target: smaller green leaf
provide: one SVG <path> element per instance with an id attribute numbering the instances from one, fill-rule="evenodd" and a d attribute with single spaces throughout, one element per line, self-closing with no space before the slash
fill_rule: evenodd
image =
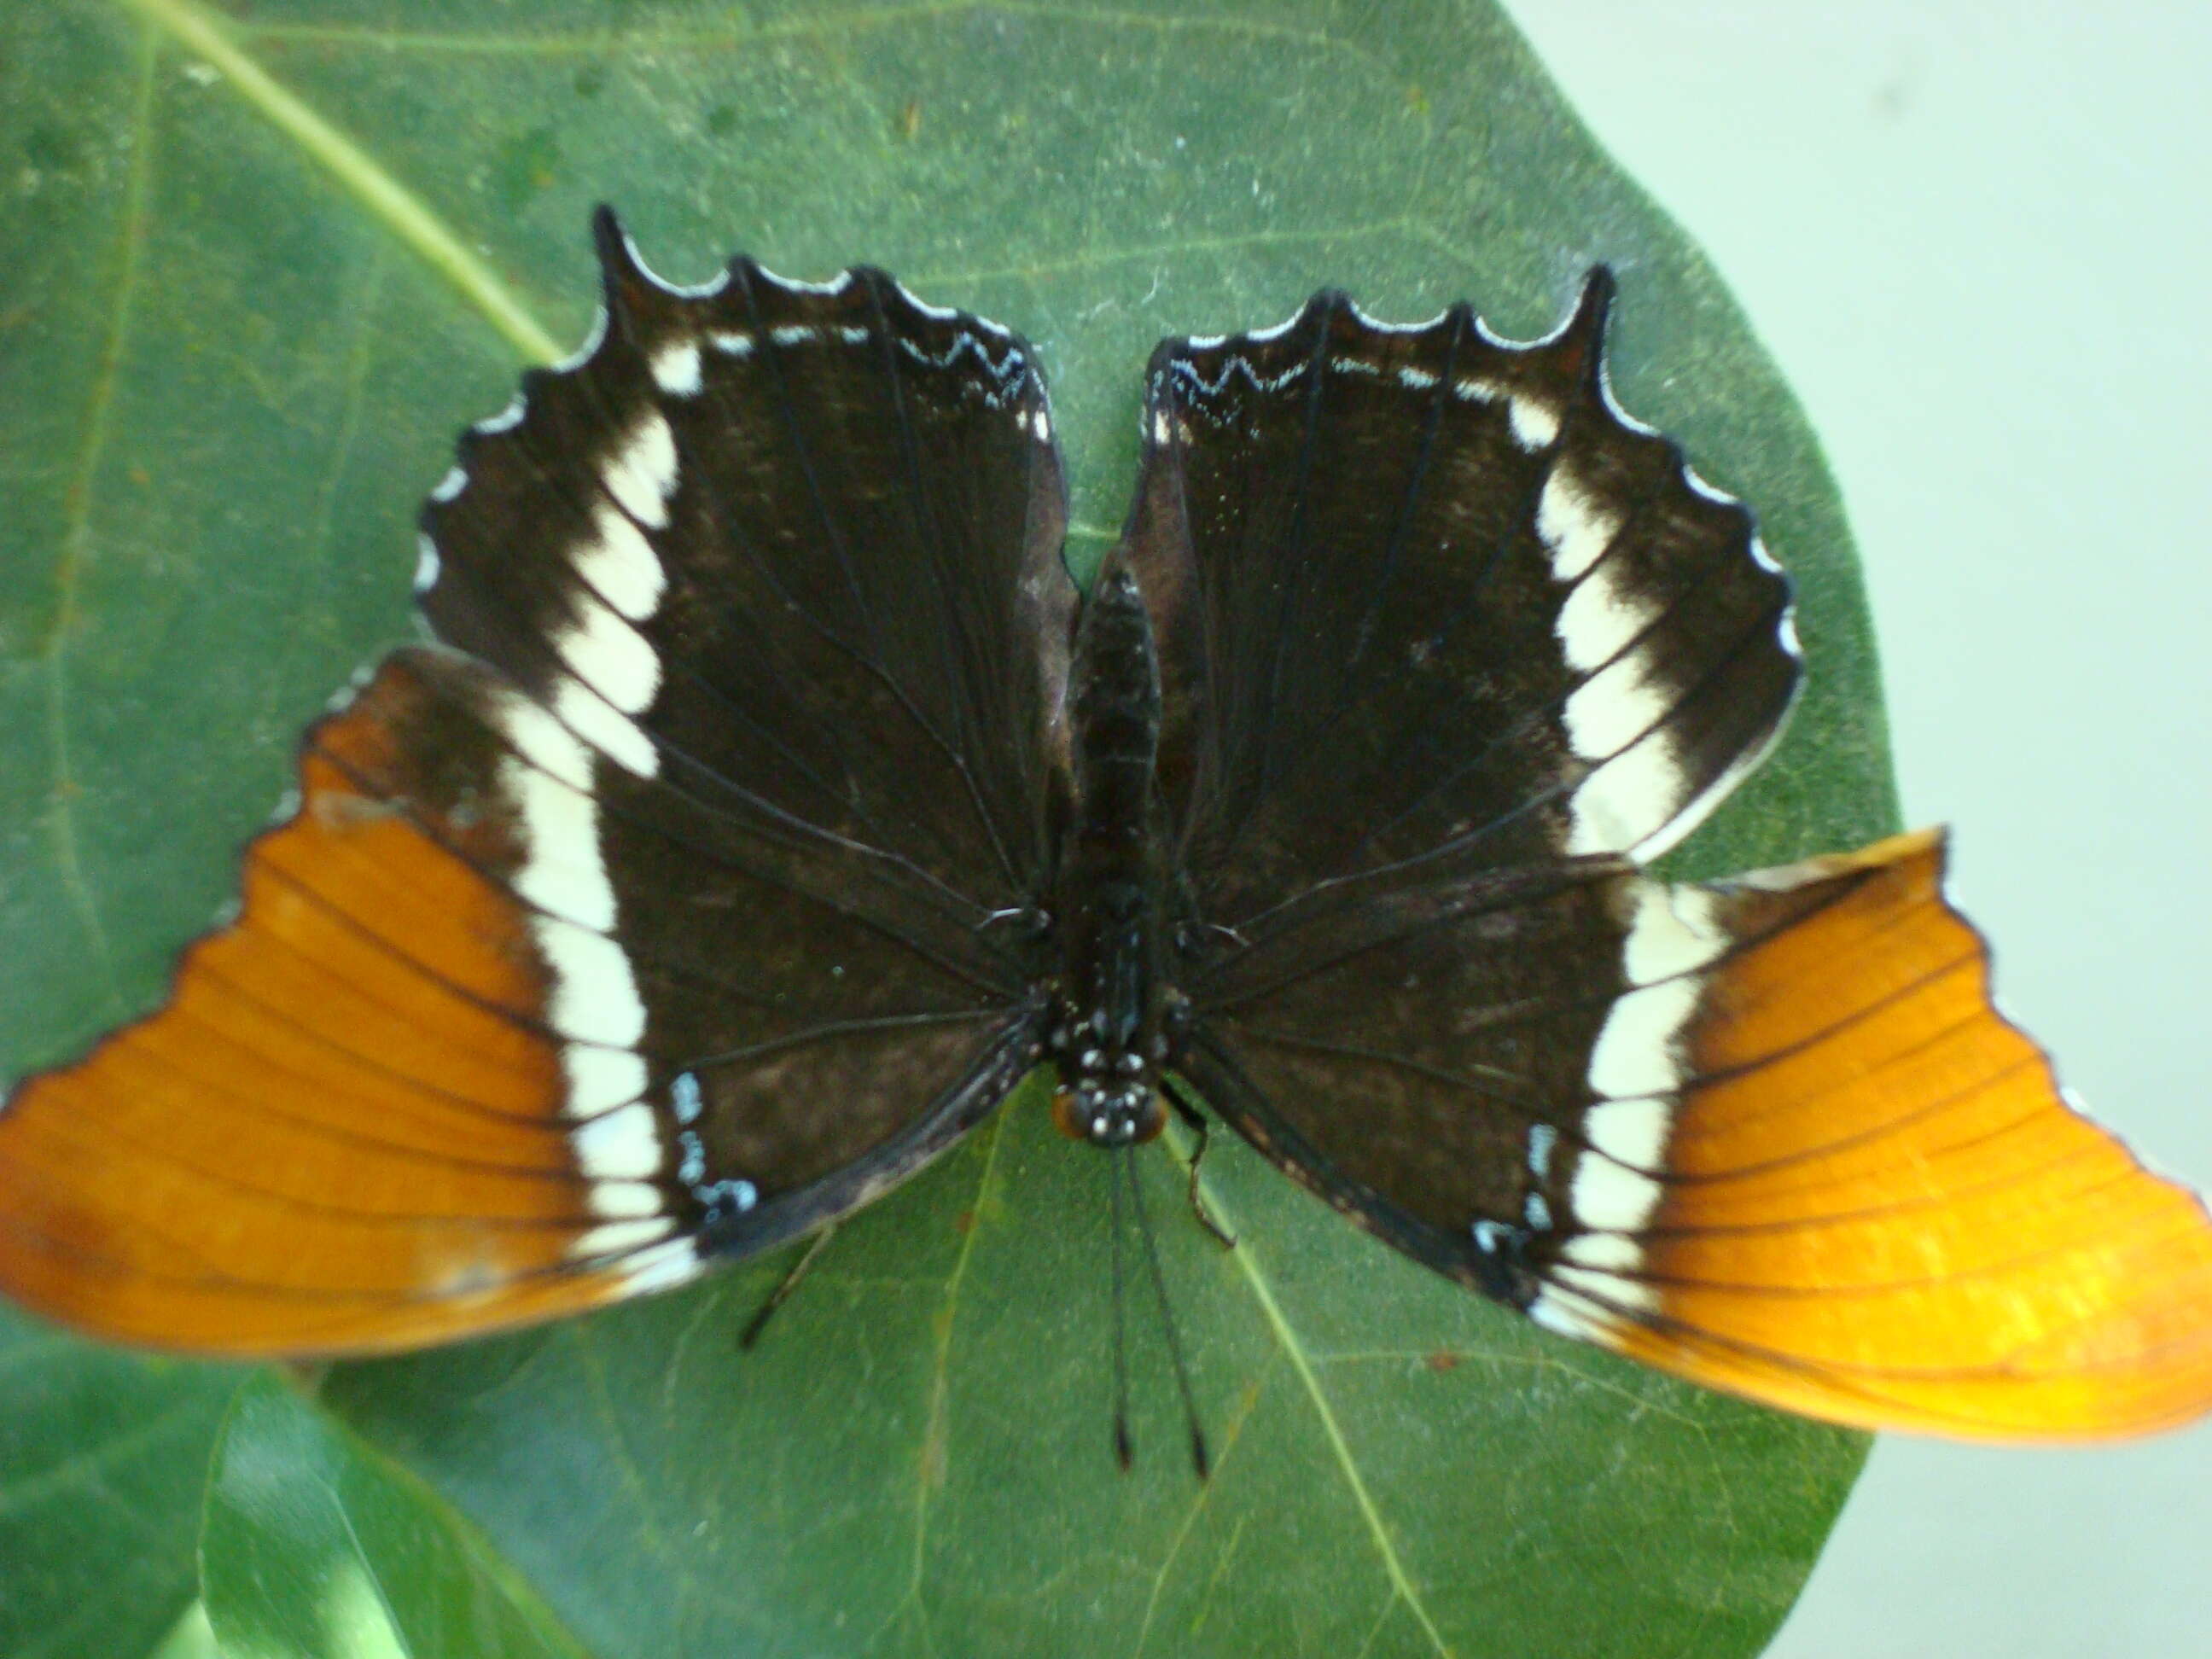
<path id="1" fill-rule="evenodd" d="M 466 1654 L 485 1659 L 572 1659 L 582 1651 L 538 1601 L 491 1556 L 478 1534 L 423 1486 L 355 1438 L 275 1375 L 265 1375 L 240 1391 L 219 1443 L 207 1504 L 203 1554 L 207 1613 L 221 1652 L 236 1659 L 395 1659 L 403 1655 Z"/>
<path id="2" fill-rule="evenodd" d="M 193 1559 L 203 1474 L 226 1405 L 241 1374 L 234 1370 L 125 1354 L 83 1343 L 0 1306 L 0 1652 L 11 1659 L 118 1659 L 154 1652 L 190 1605 L 195 1594 Z"/>

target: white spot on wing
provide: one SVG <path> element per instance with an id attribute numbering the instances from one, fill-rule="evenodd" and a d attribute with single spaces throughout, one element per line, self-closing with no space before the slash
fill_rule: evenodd
<path id="1" fill-rule="evenodd" d="M 613 939 L 556 917 L 534 917 L 532 931 L 551 975 L 544 1023 L 568 1038 L 619 1048 L 634 1048 L 645 1032 L 646 1015 L 625 950 Z"/>
<path id="2" fill-rule="evenodd" d="M 702 355 L 696 341 L 683 339 L 666 343 L 655 352 L 649 363 L 653 378 L 662 391 L 672 396 L 689 398 L 698 394 L 702 387 Z"/>
<path id="3" fill-rule="evenodd" d="M 569 1255 L 576 1259 L 599 1258 L 625 1254 L 658 1243 L 673 1231 L 674 1220 L 665 1215 L 604 1223 L 580 1235 L 570 1247 Z"/>
<path id="4" fill-rule="evenodd" d="M 533 906 L 587 927 L 604 931 L 614 926 L 617 902 L 604 866 L 599 843 L 596 806 L 589 795 L 517 758 L 510 758 L 501 767 L 501 785 L 514 803 L 527 854 L 511 885 L 517 895 Z"/>
<path id="5" fill-rule="evenodd" d="M 1526 392 L 1516 392 L 1510 400 L 1509 420 L 1513 439 L 1522 449 L 1534 452 L 1546 448 L 1558 438 L 1561 422 L 1560 412 L 1553 405 Z"/>
<path id="6" fill-rule="evenodd" d="M 820 329 L 810 325 L 781 325 L 769 331 L 772 342 L 780 346 L 791 346 L 806 343 L 819 337 Z"/>
<path id="7" fill-rule="evenodd" d="M 680 1124 L 690 1124 L 698 1119 L 703 1110 L 703 1096 L 702 1087 L 695 1073 L 686 1072 L 677 1075 L 671 1085 L 671 1103 Z"/>
<path id="8" fill-rule="evenodd" d="M 661 1189 L 648 1182 L 609 1179 L 592 1182 L 586 1189 L 587 1200 L 593 1214 L 607 1220 L 625 1220 L 657 1216 L 664 1212 Z"/>
<path id="9" fill-rule="evenodd" d="M 413 591 L 418 594 L 425 593 L 436 584 L 441 572 L 440 556 L 434 544 L 426 532 L 418 535 L 418 558 L 413 579 Z"/>
<path id="10" fill-rule="evenodd" d="M 1540 496 L 1536 518 L 1537 532 L 1551 551 L 1553 573 L 1562 581 L 1574 581 L 1594 566 L 1611 546 L 1625 523 L 1625 515 L 1589 490 L 1573 469 L 1564 459 L 1550 470 Z"/>
<path id="11" fill-rule="evenodd" d="M 573 558 L 578 575 L 616 611 L 632 621 L 644 621 L 654 613 L 665 587 L 665 572 L 648 541 L 629 518 L 609 502 L 601 501 L 592 514 L 592 536 L 575 549 Z"/>
<path id="12" fill-rule="evenodd" d="M 659 410 L 647 409 L 601 467 L 603 478 L 612 497 L 641 524 L 655 529 L 667 525 L 666 500 L 676 484 L 678 460 L 672 430 Z"/>
<path id="13" fill-rule="evenodd" d="M 1660 726 L 1595 769 L 1575 791 L 1569 805 L 1573 822 L 1567 848 L 1571 855 L 1614 852 L 1654 857 L 1646 850 L 1655 839 L 1671 830 L 1683 797 L 1686 772 L 1670 730 Z"/>
<path id="14" fill-rule="evenodd" d="M 696 1277 L 701 1270 L 699 1251 L 694 1240 L 682 1236 L 637 1255 L 626 1263 L 625 1290 L 631 1293 L 645 1293 L 674 1286 Z"/>
<path id="15" fill-rule="evenodd" d="M 651 643 L 633 623 L 588 592 L 579 589 L 569 599 L 578 616 L 575 626 L 556 632 L 551 642 L 575 675 L 622 715 L 635 714 L 650 707 L 658 690 L 660 673 L 659 659 Z M 564 685 L 558 711 L 567 720 L 568 691 Z M 650 761 L 633 770 L 651 771 Z"/>
<path id="16" fill-rule="evenodd" d="M 468 482 L 468 476 L 463 469 L 457 465 L 451 467 L 430 493 L 429 499 L 432 502 L 443 505 L 457 498 L 465 489 Z"/>
<path id="17" fill-rule="evenodd" d="M 588 1180 L 648 1181 L 661 1173 L 663 1158 L 658 1121 L 651 1109 L 640 1102 L 610 1111 L 580 1126 L 570 1138 L 580 1172 Z"/>
<path id="18" fill-rule="evenodd" d="M 755 349 L 755 338 L 750 332 L 723 331 L 714 331 L 708 337 L 709 343 L 724 355 L 740 360 L 750 356 Z"/>
<path id="19" fill-rule="evenodd" d="M 644 1059 L 633 1052 L 580 1044 L 565 1045 L 562 1058 L 568 1090 L 564 1112 L 572 1118 L 591 1115 L 639 1100 L 647 1085 L 647 1073 Z"/>
<path id="20" fill-rule="evenodd" d="M 587 795 L 592 786 L 592 751 L 557 720 L 533 702 L 516 694 L 507 694 L 494 706 L 494 717 L 514 748 L 531 763 Z M 592 842 L 596 853 L 596 829 Z"/>

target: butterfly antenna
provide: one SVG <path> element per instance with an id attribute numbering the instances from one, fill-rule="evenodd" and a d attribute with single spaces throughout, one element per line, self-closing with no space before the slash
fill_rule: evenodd
<path id="1" fill-rule="evenodd" d="M 1123 1218 L 1121 1181 L 1117 1171 L 1110 1179 L 1110 1274 L 1112 1319 L 1113 1427 L 1115 1459 L 1120 1468 L 1127 1473 L 1133 1465 L 1133 1449 L 1128 1425 L 1128 1395 L 1124 1311 Z M 1118 1166 L 1121 1160 L 1117 1153 L 1112 1161 Z"/>
<path id="2" fill-rule="evenodd" d="M 805 1249 L 763 1300 L 741 1332 L 738 1344 L 742 1350 L 753 1348 L 771 1317 L 790 1297 L 838 1230 L 835 1222 L 822 1228 L 809 1243 Z"/>
<path id="3" fill-rule="evenodd" d="M 1127 1186 L 1147 1266 L 1188 1429 L 1193 1466 L 1199 1479 L 1203 1482 L 1210 1474 L 1210 1458 L 1158 1252 L 1156 1242 L 1133 1158 L 1126 1148 L 1116 1157 Z"/>

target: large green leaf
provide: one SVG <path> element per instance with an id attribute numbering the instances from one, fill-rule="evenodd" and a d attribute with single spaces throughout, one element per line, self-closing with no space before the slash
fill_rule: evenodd
<path id="1" fill-rule="evenodd" d="M 797 276 L 860 258 L 893 268 L 927 297 L 982 309 L 1031 337 L 1050 369 L 1073 465 L 1079 566 L 1118 520 L 1134 451 L 1137 369 L 1152 342 L 1275 320 L 1323 282 L 1388 316 L 1424 316 L 1461 294 L 1509 334 L 1547 328 L 1596 258 L 1620 270 L 1617 386 L 1625 404 L 1682 438 L 1707 477 L 1754 501 L 1771 547 L 1800 579 L 1813 684 L 1789 743 L 1686 859 L 1701 869 L 1793 855 L 1891 827 L 1871 647 L 1831 486 L 1795 406 L 1709 270 L 1571 118 L 1486 4 L 681 4 L 678 0 L 262 0 L 226 19 L 185 0 L 49 0 L 0 18 L 0 1071 L 52 1063 L 149 1004 L 179 943 L 227 896 L 238 843 L 283 786 L 295 730 L 328 690 L 405 627 L 412 517 L 453 430 L 503 402 L 520 363 L 582 333 L 594 289 L 583 229 L 602 198 L 671 277 L 696 281 L 739 245 Z M 781 1265 L 741 1267 L 693 1291 L 569 1327 L 332 1374 L 318 1407 L 257 1389 L 228 1425 L 205 1544 L 209 1611 L 248 1650 L 342 1651 L 270 1586 L 310 1584 L 335 1559 L 330 1526 L 265 1524 L 266 1516 L 354 1522 L 343 1574 L 376 1590 L 393 1630 L 441 1632 L 442 1651 L 1613 1654 L 1756 1652 L 1795 1596 L 1864 1442 L 1652 1377 L 1529 1329 L 1432 1279 L 1342 1225 L 1239 1149 L 1218 1147 L 1205 1168 L 1242 1242 L 1224 1255 L 1179 1217 L 1176 1171 L 1151 1159 L 1161 1241 L 1220 1467 L 1197 1486 L 1181 1450 L 1174 1390 L 1142 1320 L 1135 1351 L 1139 1465 L 1115 1471 L 1109 1451 L 1103 1163 L 1059 1141 L 1018 1098 L 969 1148 L 857 1219 L 755 1352 L 739 1354 L 735 1328 Z M 57 1523 L 0 1559 L 0 1608 L 71 1546 Z M 454 1607 L 505 1609 L 475 1649 Z M 64 1422 L 42 1448 L 62 1460 L 91 1443 Z M 223 1374 L 171 1367 L 179 1399 Z"/>
<path id="2" fill-rule="evenodd" d="M 219 1368 L 140 1358 L 62 1337 L 0 1307 L 0 1652 L 11 1659 L 116 1659 L 150 1652 L 198 1595 L 194 1562 L 209 1447 L 239 1374 Z"/>

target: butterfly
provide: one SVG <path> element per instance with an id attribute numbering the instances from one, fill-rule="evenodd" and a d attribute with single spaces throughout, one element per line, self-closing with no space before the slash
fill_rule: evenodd
<path id="1" fill-rule="evenodd" d="M 2096 1437 L 2176 1425 L 2212 1407 L 2212 1223 L 2062 1100 L 2041 1052 L 1990 1007 L 1984 944 L 1943 897 L 1944 842 L 1930 832 L 1710 884 L 1648 873 L 1769 751 L 1802 678 L 1789 584 L 1738 504 L 1613 401 L 1603 356 L 1613 280 L 1597 270 L 1555 334 L 1513 345 L 1460 305 L 1418 326 L 1381 324 L 1328 290 L 1274 329 L 1162 343 L 1145 370 L 1140 471 L 1123 533 L 1081 595 L 1063 563 L 1066 500 L 1048 392 L 1030 346 L 998 324 L 925 304 L 873 268 L 802 284 L 740 258 L 702 289 L 665 285 L 605 209 L 595 222 L 605 298 L 593 339 L 465 435 L 423 514 L 417 601 L 437 643 L 394 650 L 304 736 L 296 794 L 246 851 L 237 916 L 183 954 L 167 1003 L 0 1105 L 0 1290 L 98 1335 L 188 1352 L 299 1357 L 400 1351 L 606 1305 L 819 1230 L 921 1170 L 1042 1067 L 1068 1136 L 1115 1153 L 1158 1135 L 1171 1110 L 1222 1122 L 1364 1230 L 1541 1325 L 1714 1387 L 1833 1422 L 1994 1437 Z"/>

